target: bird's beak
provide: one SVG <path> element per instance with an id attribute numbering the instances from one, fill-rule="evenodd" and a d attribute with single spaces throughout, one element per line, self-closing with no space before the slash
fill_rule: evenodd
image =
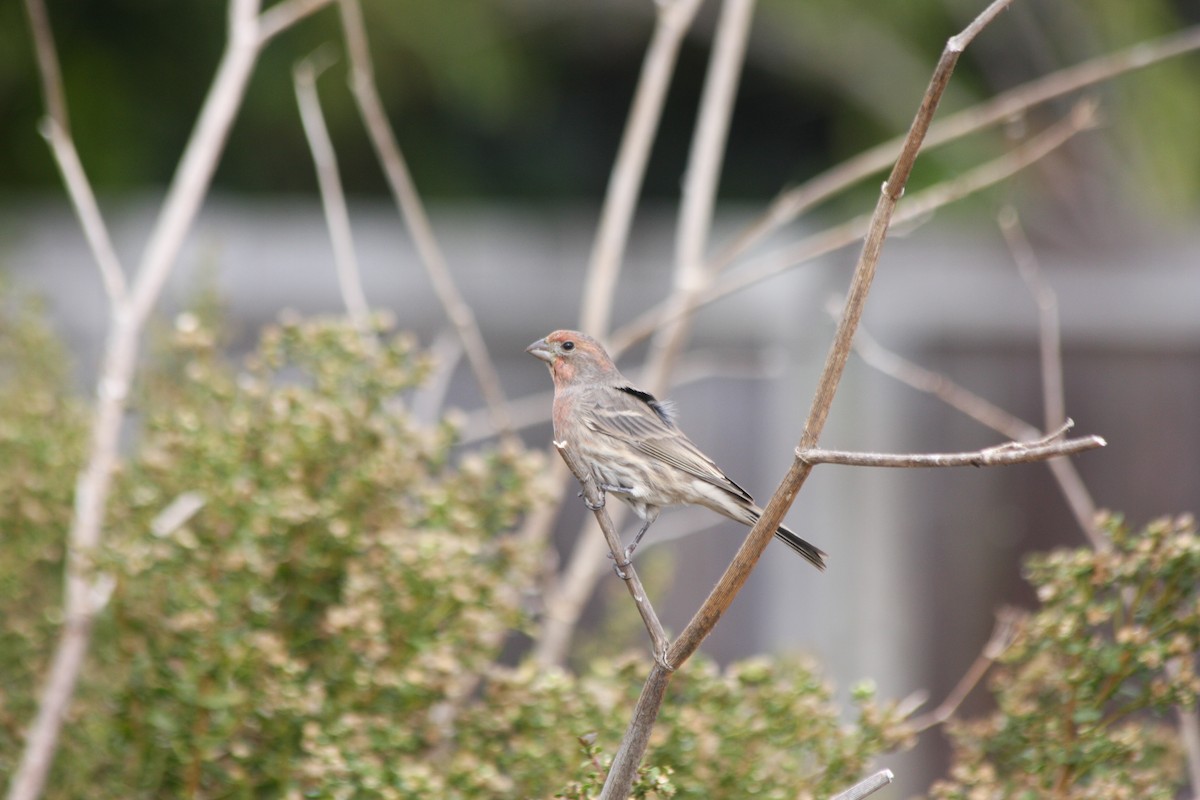
<path id="1" fill-rule="evenodd" d="M 544 337 L 534 342 L 526 348 L 526 352 L 529 353 L 535 357 L 548 363 L 552 362 L 554 356 L 549 346 Z"/>

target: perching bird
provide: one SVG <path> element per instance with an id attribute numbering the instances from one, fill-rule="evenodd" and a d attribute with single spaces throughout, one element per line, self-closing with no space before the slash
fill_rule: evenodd
<path id="1" fill-rule="evenodd" d="M 644 523 L 625 553 L 626 562 L 664 506 L 701 505 L 751 527 L 763 513 L 747 492 L 731 480 L 677 428 L 671 406 L 632 386 L 596 340 L 576 331 L 558 330 L 532 344 L 525 350 L 548 364 L 554 382 L 553 423 L 555 441 L 572 450 L 580 462 L 588 467 L 601 491 L 614 494 L 631 506 Z M 782 525 L 774 535 L 819 569 L 825 569 L 824 553 Z"/>

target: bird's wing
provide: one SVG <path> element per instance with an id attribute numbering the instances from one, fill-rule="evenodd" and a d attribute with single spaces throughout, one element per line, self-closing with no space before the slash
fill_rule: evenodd
<path id="1" fill-rule="evenodd" d="M 728 492 L 736 498 L 752 503 L 750 495 L 725 475 L 712 460 L 708 457 L 675 426 L 669 406 L 665 406 L 647 393 L 627 387 L 621 387 L 616 390 L 606 387 L 603 396 L 596 398 L 597 402 L 586 404 L 589 410 L 585 416 L 585 424 L 597 433 L 618 439 L 645 455 L 665 463 Z"/>

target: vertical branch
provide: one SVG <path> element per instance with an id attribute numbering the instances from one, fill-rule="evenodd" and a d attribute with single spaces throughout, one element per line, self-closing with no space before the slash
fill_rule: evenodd
<path id="1" fill-rule="evenodd" d="M 339 7 L 350 63 L 350 86 L 370 139 L 383 168 L 394 199 L 404 219 L 439 301 L 461 340 L 472 370 L 489 411 L 494 428 L 508 441 L 515 441 L 516 436 L 512 426 L 502 385 L 472 310 L 456 286 L 441 248 L 438 244 L 426 211 L 414 184 L 394 132 L 389 122 L 376 86 L 362 10 L 358 0 L 339 0 Z"/>
<path id="2" fill-rule="evenodd" d="M 797 449 L 801 451 L 815 446 L 822 431 L 850 351 L 852 339 L 868 295 L 889 223 L 922 145 L 924 137 L 962 51 L 982 29 L 1011 4 L 1012 0 L 994 0 L 962 33 L 950 38 L 939 60 L 891 174 L 883 186 L 869 228 L 869 232 L 854 273 L 844 309 Z M 665 664 L 676 669 L 693 654 L 740 591 L 813 467 L 797 455 L 789 470 L 718 583 L 668 651 Z M 627 797 L 646 745 L 655 715 L 643 715 L 640 700 L 638 713 L 630 724 L 601 794 L 602 800 L 615 800 Z M 656 678 L 657 666 L 647 681 L 645 695 Z"/>
<path id="3" fill-rule="evenodd" d="M 325 123 L 315 82 L 320 70 L 314 65 L 315 55 L 296 64 L 293 71 L 294 86 L 303 126 L 314 162 L 325 216 L 333 249 L 335 268 L 341 293 L 352 323 L 364 335 L 369 335 L 369 307 L 362 286 L 358 261 L 353 242 L 350 220 L 339 174 L 336 154 Z"/>
<path id="4" fill-rule="evenodd" d="M 591 253 L 583 296 L 580 327 L 585 332 L 602 339 L 611 324 L 613 298 L 635 209 L 640 192 L 650 151 L 657 129 L 671 76 L 682 40 L 699 6 L 699 0 L 663 0 L 659 4 L 655 28 L 645 56 L 631 111 L 614 164 L 605 198 L 596 239 Z"/>
<path id="5" fill-rule="evenodd" d="M 111 303 L 110 327 L 97 387 L 97 402 L 87 459 L 76 485 L 74 509 L 68 538 L 65 573 L 64 624 L 19 764 L 8 790 L 8 800 L 33 800 L 41 794 L 54 757 L 61 729 L 83 666 L 95 617 L 106 603 L 113 586 L 113 577 L 95 573 L 93 558 L 101 543 L 106 508 L 119 455 L 119 445 L 129 391 L 137 364 L 141 332 L 175 260 L 207 189 L 261 46 L 269 39 L 259 27 L 259 0 L 231 0 L 228 22 L 228 42 L 216 75 L 155 224 L 130 292 L 126 296 L 118 266 L 104 264 L 109 255 L 88 235 L 104 276 Z M 59 79 L 45 14 L 38 0 L 29 0 L 31 23 L 39 52 L 39 67 L 51 71 L 42 75 L 51 114 L 51 143 L 57 155 L 68 150 L 70 139 L 61 91 L 53 88 Z M 285 17 L 273 17 L 279 22 L 294 22 L 324 4 L 318 0 L 284 0 Z M 71 194 L 77 205 L 91 198 L 90 188 L 81 195 Z M 86 186 L 82 168 L 71 178 Z M 102 225 L 97 211 L 90 224 Z"/>
<path id="6" fill-rule="evenodd" d="M 41 126 L 42 133 L 48 140 L 73 206 L 98 267 L 110 304 L 115 305 L 124 301 L 126 292 L 125 275 L 73 142 L 61 73 L 49 18 L 42 0 L 26 0 L 25 5 L 30 25 L 47 114 Z"/>
<path id="7" fill-rule="evenodd" d="M 676 258 L 673 295 L 667 302 L 673 322 L 661 329 L 652 344 L 648 370 L 649 392 L 659 394 L 666 390 L 670 375 L 686 340 L 696 299 L 713 277 L 704 264 L 727 137 L 754 9 L 754 0 L 725 0 L 721 11 L 685 175 L 680 213 L 676 234 Z"/>
<path id="8" fill-rule="evenodd" d="M 660 332 L 652 348 L 646 380 L 651 393 L 663 393 L 688 332 L 687 311 L 708 281 L 704 268 L 704 256 L 710 230 L 726 139 L 754 6 L 754 0 L 725 0 L 718 26 L 687 167 L 676 242 L 675 287 L 669 302 L 680 311 L 675 324 Z M 539 663 L 561 663 L 588 598 L 605 571 L 602 567 L 605 551 L 590 524 L 585 526 L 576 539 L 566 569 L 547 594 L 547 612 L 536 650 Z M 624 517 L 624 508 L 617 511 L 614 522 L 619 526 Z"/>

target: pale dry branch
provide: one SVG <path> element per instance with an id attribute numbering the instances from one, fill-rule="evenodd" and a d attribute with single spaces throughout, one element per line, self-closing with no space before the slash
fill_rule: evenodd
<path id="1" fill-rule="evenodd" d="M 1200 49 L 1200 25 L 1080 63 L 1002 92 L 987 101 L 947 116 L 930 127 L 925 147 L 932 148 L 1017 118 L 1034 107 L 1136 70 Z M 889 166 L 900 151 L 902 139 L 896 138 L 875 146 L 796 187 L 780 193 L 763 214 L 732 239 L 712 260 L 710 268 L 718 272 L 730 265 L 740 256 L 775 231 L 799 217 L 802 213 Z"/>
<path id="2" fill-rule="evenodd" d="M 646 52 L 631 109 L 609 180 L 596 237 L 590 256 L 583 296 L 580 327 L 586 333 L 604 339 L 610 324 L 614 294 L 647 164 L 681 43 L 700 4 L 699 0 L 665 0 L 659 3 L 654 30 Z"/>
<path id="3" fill-rule="evenodd" d="M 674 324 L 656 336 L 642 382 L 652 394 L 665 392 L 689 331 L 687 310 L 697 292 L 709 282 L 703 266 L 727 135 L 755 0 L 724 0 L 686 170 L 677 230 L 674 287 L 668 303 L 678 311 Z M 568 643 L 588 598 L 602 575 L 603 550 L 594 544 L 592 526 L 586 524 L 576 537 L 564 576 L 547 589 L 547 612 L 535 651 L 541 663 L 559 663 L 565 656 Z M 645 127 L 650 113 L 661 115 L 661 96 L 653 109 L 634 107 L 622 152 L 628 160 L 618 160 L 610 186 L 611 216 L 603 218 L 595 252 L 597 270 L 591 273 L 598 285 L 616 278 L 636 199 L 625 194 L 633 188 L 631 178 L 635 169 L 643 173 L 654 128 Z M 669 74 L 664 54 L 647 52 L 646 62 L 656 64 L 654 73 L 644 73 L 639 93 L 664 91 Z M 607 299 L 585 307 L 584 315 L 609 315 L 611 288 Z M 676 2 L 674 10 L 665 13 L 694 15 L 694 9 Z M 645 140 L 632 141 L 637 114 L 643 114 L 635 131 Z M 660 14 L 659 27 L 667 23 Z"/>
<path id="4" fill-rule="evenodd" d="M 303 127 L 314 163 L 324 214 L 332 243 L 335 270 L 341 294 L 351 321 L 364 337 L 370 337 L 370 310 L 362 285 L 358 260 L 354 245 L 350 218 L 339 173 L 336 153 L 325 122 L 316 85 L 317 76 L 328 66 L 328 62 L 317 65 L 318 53 L 295 64 L 293 71 L 293 81 Z"/>
<path id="5" fill-rule="evenodd" d="M 587 468 L 577 460 L 575 453 L 562 443 L 556 441 L 554 445 L 581 486 L 584 499 L 593 511 L 607 544 L 619 577 L 625 582 L 651 638 L 655 662 L 668 670 L 673 669 L 665 660 L 668 642 L 664 629 L 631 562 L 625 557 L 625 550 L 619 535 L 605 508 L 605 496 Z"/>
<path id="6" fill-rule="evenodd" d="M 259 0 L 231 0 L 228 17 L 228 40 L 215 76 L 151 232 L 136 275 L 128 291 L 122 288 L 124 280 L 109 246 L 95 237 L 104 228 L 82 169 L 69 169 L 68 188 L 89 232 L 89 242 L 99 262 L 111 303 L 110 329 L 97 384 L 97 398 L 87 456 L 76 485 L 74 509 L 67 543 L 63 626 L 39 700 L 37 713 L 28 731 L 21 759 L 7 791 L 9 800 L 35 800 L 43 789 L 88 648 L 94 620 L 106 603 L 114 584 L 113 577 L 96 572 L 93 562 L 101 541 L 132 378 L 137 364 L 142 331 L 199 209 L 262 45 L 268 39 L 259 24 Z M 55 86 L 60 83 L 48 22 L 38 0 L 29 0 L 35 40 L 41 37 L 38 68 L 52 70 L 42 76 L 52 120 L 51 137 L 56 156 L 74 152 L 66 122 L 65 100 Z M 288 2 L 294 14 L 273 19 L 290 24 L 322 4 Z"/>
<path id="7" fill-rule="evenodd" d="M 861 800 L 894 781 L 894 773 L 889 769 L 884 769 L 872 775 L 850 788 L 833 796 L 830 800 Z"/>
<path id="8" fill-rule="evenodd" d="M 1095 106 L 1085 101 L 1065 118 L 1001 156 L 904 199 L 891 219 L 890 225 L 907 224 L 925 217 L 943 207 L 1005 180 L 1059 148 L 1072 137 L 1096 125 Z M 689 311 L 721 299 L 859 241 L 868 233 L 871 218 L 863 216 L 850 220 L 759 257 L 699 293 Z M 664 302 L 649 309 L 614 333 L 610 341 L 610 352 L 617 355 L 672 321 L 678 312 Z"/>
<path id="9" fill-rule="evenodd" d="M 49 20 L 43 0 L 26 0 L 25 4 L 34 46 L 47 114 L 40 127 L 40 131 L 49 143 L 72 204 L 100 273 L 111 306 L 123 302 L 127 291 L 124 270 L 113 246 L 108 230 L 73 142 L 60 67 Z"/>
<path id="10" fill-rule="evenodd" d="M 692 309 L 699 293 L 711 283 L 712 276 L 704 265 L 729 127 L 754 9 L 754 0 L 724 0 L 721 11 L 686 168 L 676 234 L 674 288 L 666 303 L 671 310 L 672 322 L 660 329 L 652 342 L 648 360 L 649 392 L 660 395 L 669 387 L 671 374 L 688 337 Z"/>
<path id="11" fill-rule="evenodd" d="M 890 222 L 920 149 L 925 135 L 962 50 L 982 28 L 1009 5 L 1013 0 L 995 0 L 959 35 L 949 40 L 938 62 L 897 161 L 882 189 L 860 259 L 854 272 L 845 307 L 827 357 L 798 447 L 805 451 L 816 447 L 848 358 L 854 333 L 863 310 Z M 695 652 L 745 583 L 813 467 L 797 458 L 711 593 L 667 652 L 665 665 L 677 669 Z M 623 800 L 628 796 L 671 673 L 662 665 L 655 664 L 607 778 L 601 796 L 602 800 Z M 646 697 L 658 697 L 654 708 L 644 708 Z"/>
<path id="12" fill-rule="evenodd" d="M 914 732 L 919 733 L 945 723 L 950 719 L 992 666 L 1014 642 L 1029 616 L 1027 612 L 1013 607 L 1005 607 L 998 611 L 992 633 L 978 655 L 946 698 L 933 710 L 911 720 L 909 724 Z"/>
<path id="13" fill-rule="evenodd" d="M 339 0 L 343 32 L 350 61 L 350 87 L 374 150 L 383 168 L 388 185 L 444 312 L 460 338 L 473 374 L 488 408 L 496 431 L 508 442 L 515 442 L 516 438 L 509 416 L 503 387 L 472 309 L 458 289 L 411 176 L 394 131 L 389 121 L 376 85 L 362 9 L 358 0 Z"/>
<path id="14" fill-rule="evenodd" d="M 1047 430 L 1060 425 L 1065 418 L 1065 396 L 1063 377 L 1058 303 L 1056 293 L 1046 280 L 1015 209 L 1007 204 L 999 213 L 997 221 L 1014 262 L 1034 301 L 1039 313 L 1039 327 L 1040 363 L 1042 375 L 1044 424 Z"/>
<path id="15" fill-rule="evenodd" d="M 906 468 L 934 468 L 968 466 L 985 467 L 1042 461 L 1057 457 L 1073 455 L 1107 445 L 1103 438 L 1095 436 L 1045 443 L 1011 442 L 983 450 L 953 453 L 899 454 L 841 451 L 810 448 L 796 451 L 796 458 L 810 464 L 831 464 L 868 467 Z"/>

